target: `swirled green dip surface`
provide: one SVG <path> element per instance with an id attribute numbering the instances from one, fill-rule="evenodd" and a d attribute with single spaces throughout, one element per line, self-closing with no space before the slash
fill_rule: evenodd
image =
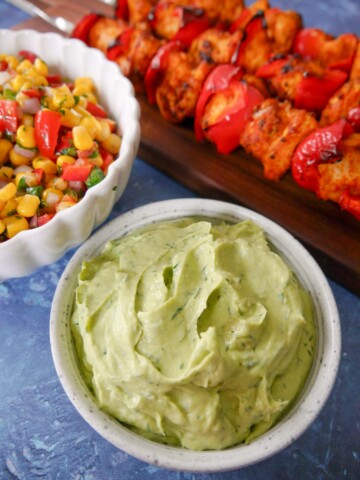
<path id="1" fill-rule="evenodd" d="M 262 230 L 249 220 L 233 225 L 183 219 L 153 225 L 107 244 L 101 255 L 83 264 L 79 278 L 71 324 L 74 339 L 83 374 L 101 408 L 140 434 L 156 441 L 183 446 L 193 450 L 222 449 L 252 439 L 269 429 L 291 404 L 300 392 L 311 366 L 314 354 L 315 336 L 311 301 L 281 257 L 271 250 Z"/>

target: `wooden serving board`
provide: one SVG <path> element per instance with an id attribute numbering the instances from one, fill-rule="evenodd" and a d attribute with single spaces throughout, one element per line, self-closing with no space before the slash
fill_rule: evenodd
<path id="1" fill-rule="evenodd" d="M 360 295 L 360 222 L 334 204 L 317 199 L 313 193 L 304 190 L 296 185 L 288 173 L 280 182 L 270 182 L 264 178 L 260 163 L 240 149 L 227 156 L 217 154 L 214 146 L 208 143 L 197 143 L 191 125 L 173 125 L 164 120 L 154 106 L 149 105 L 145 97 L 138 94 L 138 99 L 142 110 L 141 119 L 142 132 L 139 153 L 139 157 L 204 197 L 222 199 L 237 203 L 256 211 L 279 223 L 301 241 L 313 255 L 327 275 L 356 294 Z M 62 15 L 75 22 L 79 20 L 83 13 L 78 4 L 57 2 L 53 0 L 42 0 L 42 4 L 47 4 L 49 13 Z M 41 31 L 53 30 L 40 19 L 35 18 L 14 27 L 18 29 L 31 28 Z"/>

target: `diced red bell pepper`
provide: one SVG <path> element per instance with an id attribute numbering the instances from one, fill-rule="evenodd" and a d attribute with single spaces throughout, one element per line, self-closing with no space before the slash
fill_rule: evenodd
<path id="1" fill-rule="evenodd" d="M 99 152 L 103 161 L 101 168 L 106 175 L 109 166 L 114 160 L 114 156 L 110 153 L 101 147 L 99 148 Z"/>
<path id="2" fill-rule="evenodd" d="M 43 169 L 39 168 L 35 169 L 33 171 L 34 175 L 35 174 L 37 182 L 37 185 L 41 185 L 43 183 L 45 176 L 45 171 Z"/>
<path id="3" fill-rule="evenodd" d="M 333 51 L 339 53 L 334 55 L 334 59 L 326 62 L 326 67 L 332 69 L 339 69 L 348 72 L 350 71 L 354 58 L 358 41 L 357 36 L 351 33 L 347 33 L 335 38 L 316 28 L 303 28 L 296 36 L 293 47 L 293 52 L 301 55 L 305 58 L 316 60 L 320 58 L 328 42 L 332 42 L 334 45 Z"/>
<path id="4" fill-rule="evenodd" d="M 57 86 L 63 83 L 62 77 L 61 76 L 56 74 L 51 74 L 53 75 L 47 75 L 46 78 L 48 82 L 51 87 Z"/>
<path id="5" fill-rule="evenodd" d="M 90 101 L 87 102 L 86 110 L 90 113 L 95 117 L 102 118 L 107 118 L 108 116 L 107 112 L 98 104 L 96 104 Z"/>
<path id="6" fill-rule="evenodd" d="M 239 67 L 228 65 L 221 65 L 211 72 L 208 78 L 205 82 L 204 87 L 200 96 L 195 118 L 195 130 L 197 139 L 200 140 L 205 137 L 215 144 L 219 153 L 228 154 L 239 146 L 241 133 L 255 106 L 264 100 L 262 94 L 254 87 L 249 85 L 245 82 L 240 81 L 242 73 Z M 208 103 L 211 97 L 219 91 L 230 99 L 226 109 L 220 113 L 214 124 L 207 126 L 205 133 L 201 127 L 201 119 Z"/>
<path id="7" fill-rule="evenodd" d="M 21 90 L 23 91 L 21 92 L 30 98 L 36 98 L 40 99 L 44 94 L 44 92 L 38 88 L 34 87 L 26 90 Z"/>
<path id="8" fill-rule="evenodd" d="M 184 7 L 179 7 L 176 9 L 179 13 L 181 27 L 176 34 L 171 40 L 182 42 L 188 49 L 194 39 L 206 30 L 210 28 L 211 24 L 210 20 L 205 14 L 204 10 L 198 8 Z"/>
<path id="9" fill-rule="evenodd" d="M 56 148 L 56 152 L 58 153 L 62 152 L 62 151 L 70 148 L 73 147 L 73 143 L 72 130 L 70 129 L 65 131 L 65 133 L 60 133 L 60 139 Z"/>
<path id="10" fill-rule="evenodd" d="M 20 115 L 19 114 L 19 106 L 15 100 L 0 100 L 0 132 L 7 131 L 15 134 L 18 127 Z"/>
<path id="11" fill-rule="evenodd" d="M 126 0 L 119 0 L 116 2 L 115 11 L 115 17 L 127 21 L 129 20 L 129 10 L 128 1 Z"/>
<path id="12" fill-rule="evenodd" d="M 122 32 L 108 48 L 106 54 L 107 58 L 110 60 L 115 61 L 118 57 L 123 55 L 127 53 L 129 49 L 131 38 L 135 28 L 128 28 Z"/>
<path id="13" fill-rule="evenodd" d="M 86 181 L 94 165 L 88 164 L 84 164 L 80 165 L 74 164 L 68 164 L 64 163 L 63 166 L 62 179 L 69 181 L 79 181 L 83 182 Z"/>
<path id="14" fill-rule="evenodd" d="M 90 30 L 93 26 L 103 15 L 96 13 L 90 13 L 86 15 L 76 24 L 71 36 L 73 38 L 81 40 L 87 44 L 89 39 L 89 34 Z"/>
<path id="15" fill-rule="evenodd" d="M 170 53 L 177 51 L 181 51 L 185 50 L 185 45 L 178 41 L 171 41 L 163 45 L 159 49 L 152 59 L 147 69 L 145 76 L 145 87 L 149 103 L 154 104 L 156 101 L 156 91 L 162 80 L 165 71 L 167 67 Z"/>
<path id="16" fill-rule="evenodd" d="M 1 60 L 0 63 L 0 71 L 5 71 L 7 70 L 9 65 L 7 64 L 9 63 L 4 60 Z"/>
<path id="17" fill-rule="evenodd" d="M 340 119 L 329 126 L 324 127 L 312 133 L 299 144 L 292 158 L 292 174 L 295 181 L 303 188 L 316 192 L 318 191 L 319 183 L 319 178 L 318 165 L 322 163 L 334 161 L 339 157 L 338 146 L 340 141 L 345 138 L 353 132 L 351 125 L 344 119 Z"/>
<path id="18" fill-rule="evenodd" d="M 38 216 L 37 221 L 37 226 L 39 227 L 46 224 L 47 223 L 55 216 L 55 213 L 47 213 L 40 216 Z"/>
<path id="19" fill-rule="evenodd" d="M 238 30 L 243 29 L 244 29 L 253 16 L 253 12 L 249 8 L 245 8 L 241 13 L 239 17 L 230 25 L 229 30 L 230 33 L 233 33 Z"/>
<path id="20" fill-rule="evenodd" d="M 317 77 L 313 75 L 304 76 L 298 85 L 296 91 L 294 104 L 295 108 L 304 109 L 311 111 L 320 111 L 324 109 L 329 100 L 335 93 L 347 80 L 347 73 L 340 70 L 327 70 L 322 77 Z"/>
<path id="21" fill-rule="evenodd" d="M 55 149 L 57 145 L 58 141 L 58 136 L 61 124 L 61 114 L 58 112 L 50 110 L 39 110 L 35 116 L 35 120 L 34 124 L 35 128 L 35 136 L 38 148 L 40 151 L 41 155 L 51 159 L 54 157 Z"/>
<path id="22" fill-rule="evenodd" d="M 263 11 L 258 11 L 250 20 L 247 24 L 245 28 L 244 33 L 242 40 L 239 44 L 231 59 L 231 63 L 241 66 L 243 64 L 245 52 L 248 46 L 254 39 L 258 34 L 265 31 L 266 25 Z"/>
<path id="23" fill-rule="evenodd" d="M 22 50 L 18 52 L 19 57 L 23 58 L 24 59 L 28 60 L 32 63 L 34 63 L 37 57 L 37 55 L 32 52 L 26 50 Z"/>
<path id="24" fill-rule="evenodd" d="M 339 204 L 342 209 L 348 212 L 352 215 L 355 216 L 356 219 L 360 221 L 360 196 L 351 195 L 348 191 L 344 191 L 346 192 L 343 192 L 340 198 Z"/>

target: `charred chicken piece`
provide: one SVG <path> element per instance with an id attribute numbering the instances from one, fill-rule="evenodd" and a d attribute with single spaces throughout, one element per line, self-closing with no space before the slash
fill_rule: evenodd
<path id="1" fill-rule="evenodd" d="M 240 30 L 233 33 L 216 28 L 212 28 L 199 35 L 192 43 L 189 50 L 190 61 L 195 64 L 205 61 L 206 63 L 221 64 L 231 63 L 231 59 L 239 44 L 242 38 L 243 34 Z"/>
<path id="2" fill-rule="evenodd" d="M 301 17 L 296 12 L 290 11 L 283 11 L 273 8 L 269 8 L 265 10 L 258 10 L 254 15 L 252 10 L 246 15 L 246 9 L 241 17 L 229 27 L 231 32 L 239 29 L 244 32 L 243 39 L 236 54 L 233 59 L 235 63 L 243 68 L 250 73 L 254 73 L 274 55 L 283 55 L 290 52 L 294 39 L 301 28 L 302 24 Z"/>
<path id="3" fill-rule="evenodd" d="M 360 134 L 355 133 L 342 140 L 338 147 L 339 157 L 336 162 L 330 162 L 319 164 L 318 168 L 320 176 L 319 181 L 319 187 L 317 193 L 319 197 L 325 200 L 331 200 L 341 204 L 343 199 L 344 193 L 352 197 L 357 197 L 360 201 Z"/>
<path id="4" fill-rule="evenodd" d="M 347 118 L 352 125 L 354 118 L 351 118 L 355 116 L 357 110 L 359 111 L 358 115 L 360 115 L 360 78 L 357 80 L 349 81 L 342 86 L 329 101 L 322 113 L 320 123 L 321 126 L 329 125 L 341 118 Z M 354 128 L 358 128 L 355 124 Z"/>
<path id="5" fill-rule="evenodd" d="M 118 64 L 123 74 L 129 78 L 134 84 L 135 89 L 139 92 L 143 90 L 142 82 L 151 59 L 162 44 L 163 41 L 153 36 L 149 28 L 144 28 L 141 24 L 135 27 L 131 27 L 124 21 L 120 19 L 115 20 L 102 16 L 89 32 L 89 45 L 99 49 L 105 53 L 109 58 Z"/>
<path id="6" fill-rule="evenodd" d="M 164 118 L 173 123 L 181 123 L 185 118 L 194 116 L 196 105 L 204 80 L 213 67 L 210 63 L 203 61 L 197 64 L 193 64 L 186 52 L 180 51 L 174 51 L 169 55 L 167 67 L 162 80 L 156 91 L 156 102 L 160 111 Z"/>
<path id="7" fill-rule="evenodd" d="M 132 26 L 137 25 L 140 23 L 146 23 L 149 15 L 154 7 L 158 2 L 158 0 L 118 0 L 117 5 L 115 9 L 115 15 L 116 17 L 126 21 Z"/>
<path id="8" fill-rule="evenodd" d="M 293 154 L 296 147 L 307 135 L 318 127 L 318 123 L 312 114 L 303 110 L 293 108 L 289 102 L 280 102 L 272 97 L 264 101 L 260 106 L 256 107 L 253 113 L 252 118 L 245 127 L 240 140 L 240 144 L 248 152 L 261 161 L 263 165 L 265 177 L 270 180 L 278 180 L 287 172 L 290 167 Z"/>
<path id="9" fill-rule="evenodd" d="M 314 60 L 308 60 L 303 58 L 298 54 L 283 56 L 273 58 L 259 68 L 256 74 L 259 77 L 267 80 L 269 88 L 272 94 L 282 100 L 288 100 L 292 102 L 296 108 L 305 109 L 309 111 L 321 112 L 331 97 L 345 82 L 347 78 L 347 73 L 340 70 L 331 70 L 324 67 Z"/>

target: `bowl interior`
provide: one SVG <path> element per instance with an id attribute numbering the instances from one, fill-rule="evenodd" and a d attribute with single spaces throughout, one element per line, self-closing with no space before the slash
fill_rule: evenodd
<path id="1" fill-rule="evenodd" d="M 238 206 L 232 204 L 210 200 L 193 199 L 160 202 L 133 210 L 115 219 L 90 238 L 76 253 L 69 263 L 58 285 L 52 307 L 50 329 L 51 345 L 55 366 L 64 389 L 77 410 L 94 429 L 114 445 L 130 454 L 146 462 L 172 469 L 202 472 L 223 471 L 247 466 L 269 457 L 284 448 L 300 436 L 313 421 L 326 401 L 334 383 L 339 363 L 341 345 L 339 319 L 335 302 L 327 281 L 317 264 L 297 240 L 276 224 L 260 215 Z M 292 268 L 305 289 L 309 291 L 314 304 L 317 333 L 317 347 L 313 366 L 302 392 L 293 406 L 281 420 L 265 434 L 255 440 L 249 445 L 240 445 L 225 450 L 197 452 L 155 443 L 135 434 L 123 426 L 116 420 L 99 410 L 91 394 L 80 375 L 70 330 L 70 319 L 78 275 L 82 261 L 87 260 L 99 253 L 108 240 L 122 236 L 134 229 L 151 223 L 187 216 L 201 216 L 233 222 L 251 219 L 264 229 L 270 242 Z"/>

